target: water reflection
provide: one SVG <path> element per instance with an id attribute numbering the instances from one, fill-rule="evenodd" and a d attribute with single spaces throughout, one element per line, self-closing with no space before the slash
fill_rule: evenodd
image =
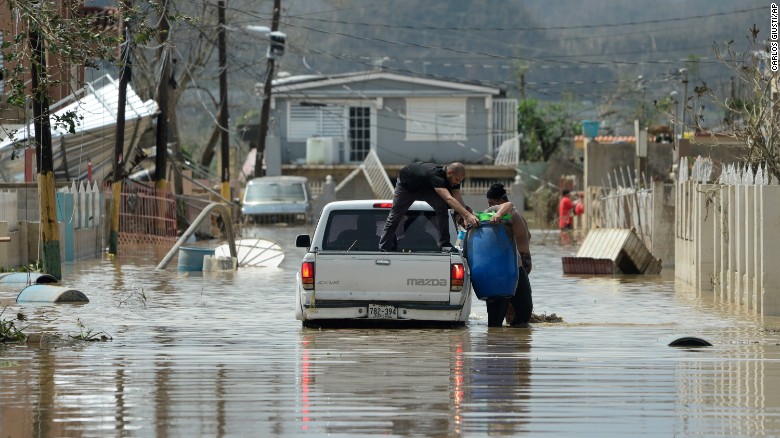
<path id="1" fill-rule="evenodd" d="M 302 330 L 299 354 L 300 430 L 334 434 L 355 433 L 402 436 L 414 433 L 440 433 L 457 430 L 463 397 L 463 354 L 470 332 L 466 329 L 404 330 Z"/>
<path id="2" fill-rule="evenodd" d="M 84 290 L 92 300 L 86 305 L 15 305 L 15 290 L 0 290 L 0 298 L 10 305 L 4 317 L 24 311 L 35 330 L 60 333 L 63 342 L 0 346 L 0 436 L 251 436 L 316 434 L 477 436 L 535 434 L 574 435 L 684 435 L 733 436 L 780 435 L 780 333 L 762 330 L 764 321 L 745 310 L 675 286 L 673 275 L 589 278 L 562 276 L 560 257 L 571 249 L 552 245 L 535 247 L 535 269 L 531 276 L 536 313 L 555 313 L 565 318 L 564 324 L 537 324 L 531 329 L 487 328 L 484 303 L 474 300 L 469 326 L 461 329 L 366 329 L 304 330 L 293 316 L 293 282 L 304 250 L 293 246 L 294 236 L 308 230 L 300 228 L 260 228 L 250 234 L 278 241 L 287 252 L 279 268 L 242 269 L 231 275 L 182 275 L 173 268 L 158 273 L 153 268 L 166 252 L 142 247 L 114 259 L 67 265 L 66 280 Z M 69 342 L 66 335 L 78 333 L 77 321 L 115 338 L 109 343 Z M 715 344 L 705 349 L 674 349 L 666 345 L 680 336 L 698 336 Z"/>
<path id="3" fill-rule="evenodd" d="M 526 424 L 530 420 L 528 400 L 530 391 L 531 371 L 530 357 L 532 329 L 499 329 L 491 328 L 487 332 L 473 333 L 469 336 L 468 349 L 464 355 L 464 410 L 463 431 L 513 436 L 527 431 Z"/>

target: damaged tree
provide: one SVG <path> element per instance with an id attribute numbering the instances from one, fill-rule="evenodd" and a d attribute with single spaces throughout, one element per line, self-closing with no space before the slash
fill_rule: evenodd
<path id="1" fill-rule="evenodd" d="M 715 45 L 714 51 L 717 58 L 734 72 L 737 81 L 743 91 L 741 95 L 737 95 L 732 80 L 732 86 L 727 90 L 715 91 L 705 81 L 694 87 L 692 95 L 686 99 L 683 113 L 687 112 L 692 115 L 689 128 L 699 133 L 705 133 L 725 135 L 746 145 L 745 162 L 755 168 L 764 163 L 775 178 L 780 178 L 780 95 L 777 90 L 779 72 L 770 70 L 768 63 L 771 54 L 769 42 L 759 40 L 759 29 L 754 25 L 750 30 L 748 37 L 751 44 L 750 50 L 741 52 L 734 49 L 731 41 L 722 46 Z M 714 105 L 722 116 L 717 122 L 705 120 L 704 111 L 707 105 Z M 682 122 L 676 116 L 667 112 L 667 117 L 676 124 Z M 659 110 L 664 109 L 657 103 Z"/>

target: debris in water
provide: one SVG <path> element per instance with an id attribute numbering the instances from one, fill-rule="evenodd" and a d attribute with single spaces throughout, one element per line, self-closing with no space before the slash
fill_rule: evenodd
<path id="1" fill-rule="evenodd" d="M 558 316 L 554 313 L 548 315 L 544 313 L 540 315 L 534 314 L 532 314 L 529 320 L 530 323 L 560 323 L 564 322 L 563 318 Z"/>
<path id="2" fill-rule="evenodd" d="M 712 344 L 705 340 L 700 338 L 694 337 L 683 337 L 673 341 L 667 345 L 674 347 L 699 347 L 712 346 Z"/>

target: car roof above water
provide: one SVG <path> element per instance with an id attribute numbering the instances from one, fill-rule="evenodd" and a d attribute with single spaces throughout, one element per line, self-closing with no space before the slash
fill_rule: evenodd
<path id="1" fill-rule="evenodd" d="M 256 184 L 271 183 L 301 183 L 305 184 L 308 183 L 308 178 L 301 176 L 267 176 L 263 177 L 259 177 L 251 179 L 248 183 L 248 185 Z"/>

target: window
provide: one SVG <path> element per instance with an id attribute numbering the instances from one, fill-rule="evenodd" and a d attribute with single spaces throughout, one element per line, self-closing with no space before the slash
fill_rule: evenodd
<path id="1" fill-rule="evenodd" d="M 407 106 L 406 121 L 406 136 L 407 140 L 427 141 L 466 140 L 466 100 L 462 98 L 411 98 L 406 101 Z"/>
<path id="2" fill-rule="evenodd" d="M 302 105 L 299 103 L 291 103 L 289 111 L 289 120 L 287 136 L 292 140 L 303 140 L 312 137 L 332 137 L 343 139 L 345 128 L 345 122 L 344 109 L 342 106 L 321 104 L 307 105 Z"/>
<path id="3" fill-rule="evenodd" d="M 244 202 L 269 202 L 276 201 L 287 202 L 306 201 L 306 192 L 303 184 L 299 183 L 256 183 L 247 185 L 247 190 Z"/>
<path id="4" fill-rule="evenodd" d="M 350 161 L 355 162 L 364 160 L 370 150 L 370 107 L 349 107 L 349 143 L 350 147 L 349 156 Z"/>

